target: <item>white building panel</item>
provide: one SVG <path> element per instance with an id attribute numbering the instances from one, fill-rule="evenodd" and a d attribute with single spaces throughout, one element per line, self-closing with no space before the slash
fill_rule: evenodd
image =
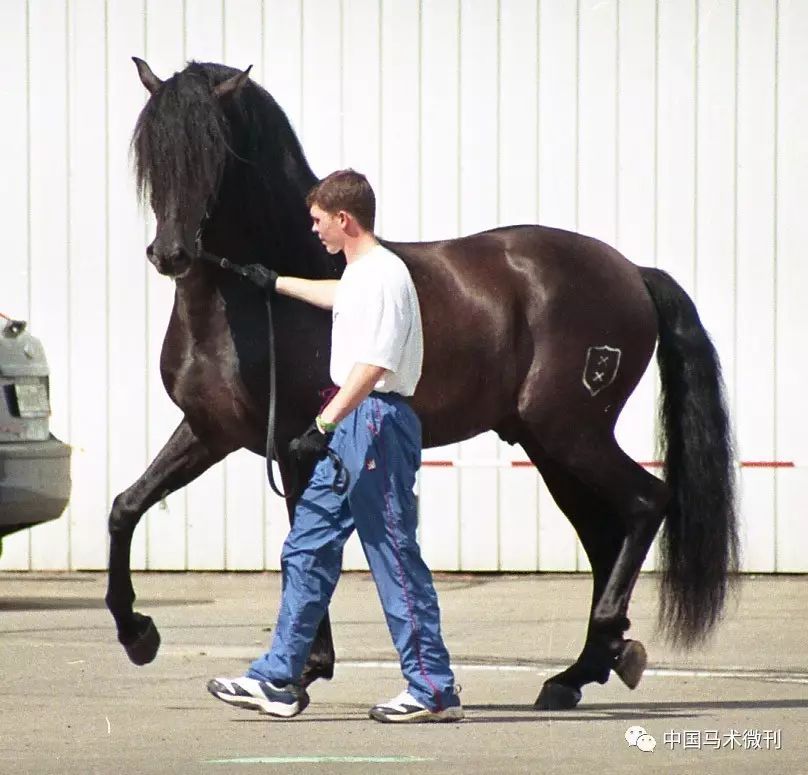
<path id="1" fill-rule="evenodd" d="M 775 180 L 776 126 L 776 5 L 768 3 L 738 3 L 737 86 L 737 138 L 736 237 L 737 276 L 736 280 L 737 336 L 735 396 L 739 454 L 746 460 L 770 461 L 775 459 L 775 277 L 776 189 Z M 757 509 L 753 514 L 745 513 L 746 523 L 761 537 L 771 535 L 772 547 L 776 539 L 775 478 L 774 469 L 759 469 L 745 477 L 745 492 L 755 499 Z M 773 549 L 766 564 L 757 566 L 756 570 L 775 570 Z M 761 547 L 750 547 L 750 557 L 761 552 Z"/>
<path id="2" fill-rule="evenodd" d="M 384 0 L 381 5 L 381 136 L 380 141 L 381 165 L 377 195 L 379 206 L 377 214 L 377 229 L 390 240 L 411 241 L 417 239 L 420 233 L 421 141 L 421 108 L 420 9 L 418 3 L 400 3 L 395 0 Z"/>
<path id="3" fill-rule="evenodd" d="M 502 467 L 499 473 L 498 502 L 498 568 L 516 571 L 535 571 L 539 568 L 538 541 L 539 513 L 538 505 L 539 491 L 539 481 L 534 469 L 524 466 L 514 467 Z"/>
<path id="4" fill-rule="evenodd" d="M 499 53 L 498 114 L 498 201 L 497 224 L 531 223 L 535 221 L 538 205 L 539 94 L 539 68 L 538 3 L 525 3 L 520 0 L 500 0 L 497 44 Z"/>
<path id="5" fill-rule="evenodd" d="M 538 91 L 539 141 L 538 168 L 538 222 L 572 230 L 577 228 L 577 193 L 576 178 L 578 167 L 577 145 L 578 131 L 577 103 L 578 83 L 578 51 L 577 0 L 560 0 L 556 2 L 540 4 L 538 43 L 539 77 Z"/>
<path id="6" fill-rule="evenodd" d="M 735 399 L 735 370 L 728 367 L 734 362 L 736 338 L 736 311 L 734 301 L 736 270 L 736 202 L 735 198 L 737 146 L 735 141 L 736 111 L 737 102 L 735 85 L 737 44 L 735 3 L 718 1 L 699 4 L 696 73 L 696 200 L 695 297 L 702 321 L 709 332 L 724 365 L 724 377 L 728 398 Z"/>
<path id="7" fill-rule="evenodd" d="M 106 405 L 107 401 L 107 254 L 106 203 L 107 197 L 105 157 L 106 145 L 105 121 L 107 82 L 105 47 L 105 9 L 103 0 L 90 0 L 70 6 L 68 20 L 69 67 L 68 140 L 68 197 L 70 205 L 69 276 L 65 290 L 68 294 L 70 375 L 69 438 L 73 448 L 72 467 L 75 479 L 69 510 L 71 567 L 85 567 L 106 554 L 106 536 L 98 529 L 99 517 L 109 508 L 106 484 L 108 452 Z"/>
<path id="8" fill-rule="evenodd" d="M 424 560 L 432 568 L 444 568 L 448 570 L 459 570 L 461 561 L 460 554 L 460 537 L 461 533 L 460 510 L 459 468 L 450 466 L 426 466 L 421 469 L 418 480 L 420 519 L 418 536 Z"/>
<path id="9" fill-rule="evenodd" d="M 808 242 L 808 220 L 805 216 L 805 204 L 808 199 L 808 88 L 805 77 L 808 66 L 808 52 L 804 44 L 808 30 L 808 3 L 792 3 L 779 5 L 778 25 L 777 101 L 776 238 L 775 393 L 771 400 L 775 408 L 775 452 L 778 459 L 797 462 L 798 469 L 777 469 L 776 477 L 777 491 L 777 571 L 805 571 L 808 552 L 808 523 L 805 518 L 808 499 L 808 414 L 805 408 L 805 394 L 808 381 L 808 362 L 805 336 L 808 329 L 804 292 L 808 289 L 808 263 L 805 259 L 805 246 Z"/>
<path id="10" fill-rule="evenodd" d="M 807 571 L 808 429 L 802 400 L 808 377 L 805 310 L 808 174 L 807 4 L 792 2 L 597 0 L 341 0 L 127 0 L 6 1 L 0 4 L 0 59 L 5 116 L 0 133 L 4 184 L 0 189 L 6 247 L 0 284 L 0 313 L 27 319 L 46 346 L 52 372 L 53 431 L 73 445 L 73 500 L 64 518 L 5 539 L 0 569 L 103 568 L 107 559 L 106 519 L 113 497 L 138 478 L 182 418 L 161 387 L 158 358 L 173 299 L 173 285 L 150 268 L 144 250 L 154 233 L 153 218 L 136 201 L 128 143 L 146 97 L 129 57 L 142 56 L 165 79 L 191 59 L 247 67 L 286 110 L 317 175 L 348 165 L 367 172 L 378 193 L 378 231 L 390 240 L 441 239 L 509 223 L 534 222 L 583 231 L 613 244 L 638 264 L 665 267 L 692 294 L 722 358 L 738 443 L 740 470 L 744 569 L 751 571 Z M 418 484 L 423 554 L 432 568 L 454 570 L 583 570 L 589 566 L 572 529 L 519 448 L 488 434 L 462 444 L 426 451 Z M 241 451 L 153 508 L 134 534 L 132 566 L 155 569 L 277 569 L 288 522 L 285 503 L 267 489 L 263 459 Z M 653 362 L 619 422 L 617 435 L 627 452 L 655 472 L 657 370 Z M 355 537 L 345 550 L 345 568 L 367 567 Z"/>

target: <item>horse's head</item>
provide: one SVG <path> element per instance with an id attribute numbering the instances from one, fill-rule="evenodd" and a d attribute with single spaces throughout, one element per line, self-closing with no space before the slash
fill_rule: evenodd
<path id="1" fill-rule="evenodd" d="M 149 259 L 160 273 L 177 278 L 187 273 L 201 246 L 201 230 L 218 191 L 232 143 L 230 124 L 227 117 L 227 103 L 237 96 L 248 80 L 250 68 L 242 72 L 230 68 L 192 63 L 181 72 L 164 81 L 159 79 L 144 61 L 133 57 L 141 80 L 151 96 L 140 114 L 132 139 L 139 193 L 150 200 L 156 219 L 156 236 L 146 251 Z"/>

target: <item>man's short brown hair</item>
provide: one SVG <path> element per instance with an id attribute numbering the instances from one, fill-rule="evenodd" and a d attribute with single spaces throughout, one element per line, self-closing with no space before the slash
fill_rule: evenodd
<path id="1" fill-rule="evenodd" d="M 329 214 L 334 215 L 341 211 L 346 211 L 354 217 L 361 228 L 369 232 L 373 232 L 375 221 L 375 210 L 376 206 L 375 195 L 372 188 L 364 175 L 349 168 L 331 173 L 313 188 L 307 196 L 306 203 L 309 208 L 316 205 Z"/>

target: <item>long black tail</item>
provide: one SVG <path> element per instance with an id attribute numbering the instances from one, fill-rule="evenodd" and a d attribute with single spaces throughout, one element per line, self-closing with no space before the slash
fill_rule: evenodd
<path id="1" fill-rule="evenodd" d="M 641 267 L 641 274 L 657 309 L 659 324 L 657 359 L 661 377 L 660 440 L 665 479 L 672 492 L 661 537 L 663 572 L 661 593 L 660 626 L 672 642 L 684 646 L 693 645 L 706 637 L 720 618 L 725 604 L 730 580 L 738 568 L 738 548 L 734 452 L 719 359 L 691 299 L 676 281 L 662 270 Z"/>

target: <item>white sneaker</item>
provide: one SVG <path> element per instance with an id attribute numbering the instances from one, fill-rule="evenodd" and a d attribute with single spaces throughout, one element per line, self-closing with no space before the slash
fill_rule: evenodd
<path id="1" fill-rule="evenodd" d="M 260 681 L 244 676 L 234 678 L 215 678 L 208 681 L 207 688 L 212 695 L 229 704 L 244 708 L 258 710 L 266 714 L 278 717 L 289 718 L 298 714 L 306 708 L 309 701 L 308 694 L 303 690 L 291 685 L 278 686 L 268 681 Z"/>
<path id="2" fill-rule="evenodd" d="M 439 710 L 430 710 L 405 690 L 394 698 L 386 702 L 378 704 L 369 710 L 369 717 L 383 723 L 413 723 L 459 721 L 464 718 L 464 712 L 458 696 L 454 694 L 448 704 Z"/>

